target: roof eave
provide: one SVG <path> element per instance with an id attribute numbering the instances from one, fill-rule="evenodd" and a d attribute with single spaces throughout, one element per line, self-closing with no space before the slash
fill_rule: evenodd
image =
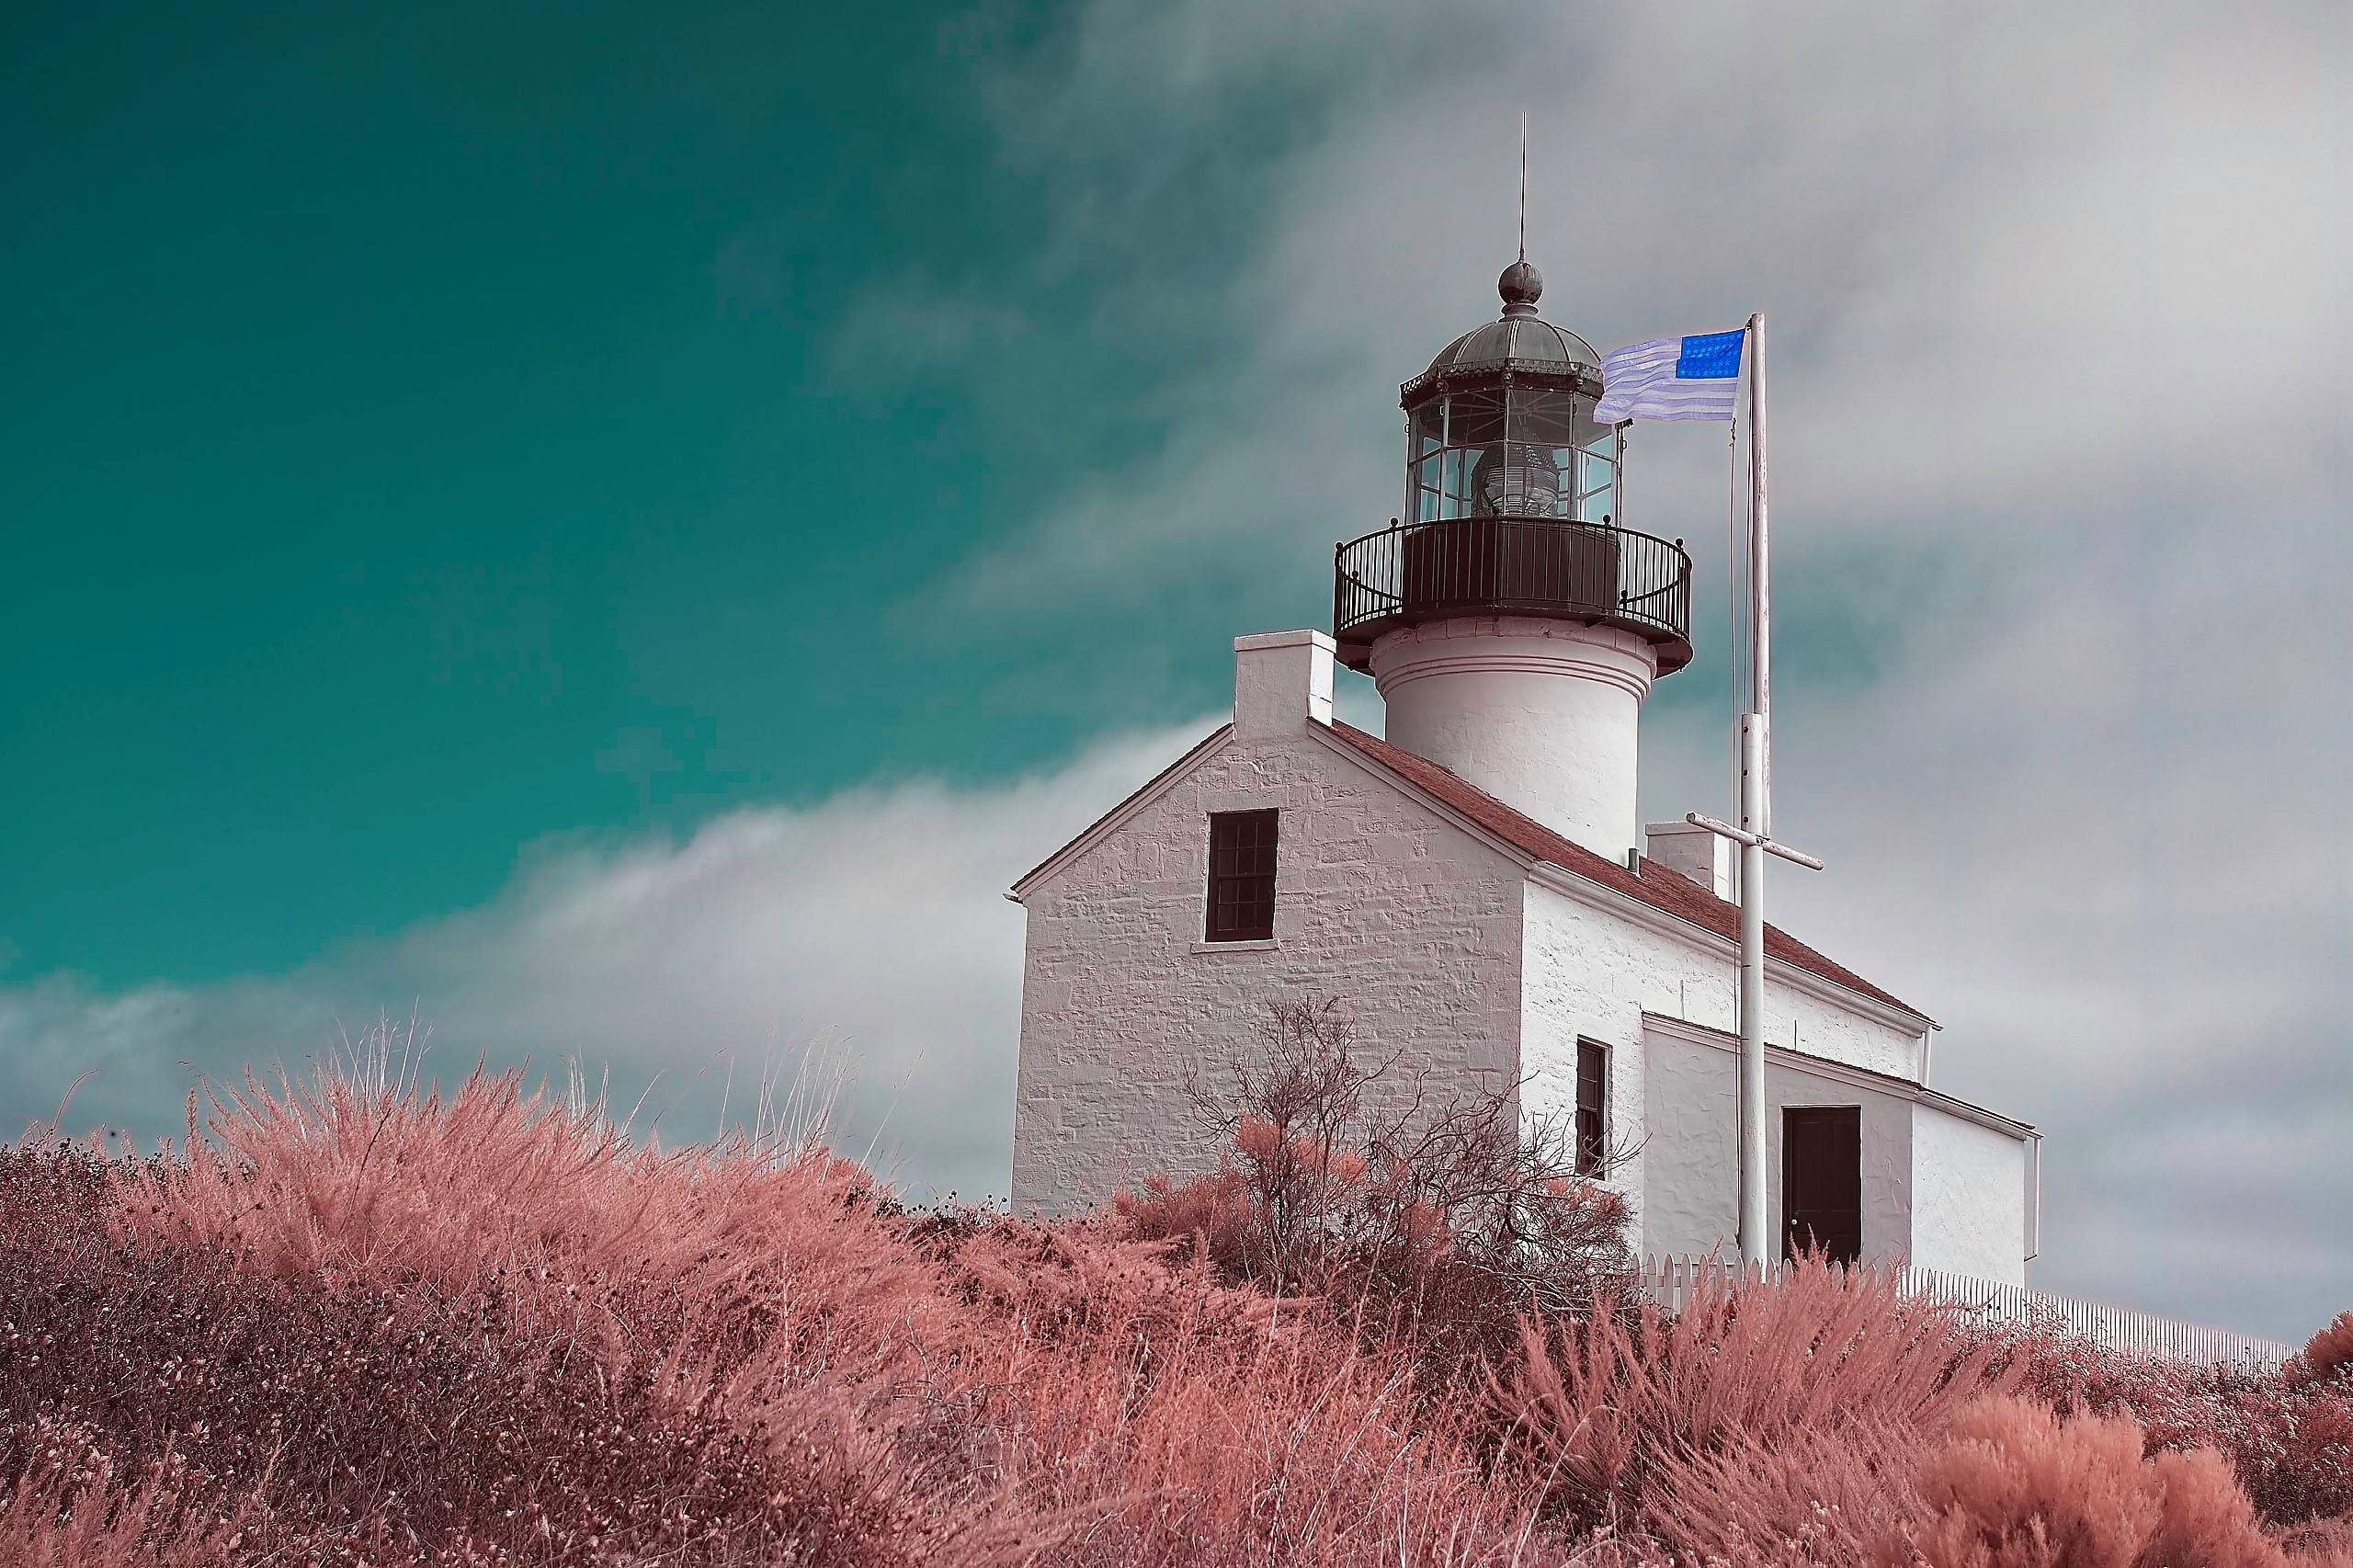
<path id="1" fill-rule="evenodd" d="M 1665 933 L 1698 940 L 1713 951 L 1737 953 L 1738 941 L 1683 915 L 1629 894 L 1580 870 L 1536 853 L 1486 827 L 1348 738 L 1340 726 L 1311 726 L 1329 746 L 1366 767 L 1467 832 L 1504 852 L 1529 870 L 1531 880 Z M 1942 1028 L 1935 1020 L 1890 995 L 1866 993 L 1793 961 L 1768 953 L 1768 973 L 1817 997 L 1916 1036 Z M 1458 779 L 1465 789 L 1477 792 L 1477 787 Z"/>
<path id="2" fill-rule="evenodd" d="M 1431 368 L 1400 387 L 1401 405 L 1438 386 L 1483 379 L 1541 377 L 1572 384 L 1576 389 L 1598 397 L 1603 388 L 1600 368 L 1573 361 L 1529 360 L 1517 358 Z"/>
<path id="3" fill-rule="evenodd" d="M 1224 748 L 1233 737 L 1231 722 L 1221 726 L 1013 883 L 1008 896 L 1017 903 L 1025 901 L 1029 893 L 1102 840 L 1196 767 Z"/>
<path id="4" fill-rule="evenodd" d="M 1813 1072 L 1890 1092 L 2026 1142 L 2042 1136 L 2036 1126 L 1935 1089 L 1918 1081 L 1768 1042 L 1768 1060 L 1793 1069 Z M 1643 1010 L 1641 1017 L 1645 1029 L 1654 1028 L 1720 1050 L 1738 1051 L 1738 1036 L 1689 1020 Z"/>
<path id="5" fill-rule="evenodd" d="M 1693 941 L 1721 954 L 1739 955 L 1739 941 L 1672 912 L 1639 900 L 1573 869 L 1536 858 L 1532 861 L 1531 879 L 1539 884 L 1658 930 Z M 1870 995 L 1780 957 L 1767 955 L 1767 976 L 1790 987 L 1915 1036 L 1942 1028 L 1928 1016 Z"/>

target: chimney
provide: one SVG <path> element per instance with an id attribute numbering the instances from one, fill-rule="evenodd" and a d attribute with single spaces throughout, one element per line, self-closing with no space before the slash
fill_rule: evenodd
<path id="1" fill-rule="evenodd" d="M 1684 821 L 1646 824 L 1647 858 L 1688 878 L 1722 900 L 1733 901 L 1737 895 L 1737 861 L 1733 843 L 1716 834 Z"/>
<path id="2" fill-rule="evenodd" d="M 1234 733 L 1241 739 L 1267 738 L 1296 732 L 1305 722 L 1332 722 L 1335 643 L 1331 637 L 1316 631 L 1294 631 L 1239 637 L 1234 641 L 1235 668 Z"/>

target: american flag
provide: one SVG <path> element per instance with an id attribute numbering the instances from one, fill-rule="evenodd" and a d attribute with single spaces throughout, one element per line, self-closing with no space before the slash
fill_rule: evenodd
<path id="1" fill-rule="evenodd" d="M 1602 360 L 1604 392 L 1592 415 L 1597 423 L 1609 424 L 1631 419 L 1663 421 L 1733 420 L 1736 406 L 1745 329 L 1652 340 L 1609 351 Z"/>

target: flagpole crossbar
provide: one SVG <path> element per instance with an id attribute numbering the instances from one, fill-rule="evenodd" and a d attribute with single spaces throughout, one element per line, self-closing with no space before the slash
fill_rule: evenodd
<path id="1" fill-rule="evenodd" d="M 1753 834 L 1703 813 L 1693 812 L 1686 814 L 1686 822 L 1746 846 L 1752 846 L 1813 870 L 1823 870 L 1826 865 L 1822 859 L 1766 836 Z"/>

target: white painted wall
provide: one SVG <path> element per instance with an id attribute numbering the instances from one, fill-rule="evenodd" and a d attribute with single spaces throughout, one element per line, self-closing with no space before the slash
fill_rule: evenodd
<path id="1" fill-rule="evenodd" d="M 1651 1096 L 1645 1084 L 1644 1013 L 1682 1018 L 1722 1031 L 1736 1028 L 1737 958 L 1733 943 L 1564 874 L 1528 885 L 1520 970 L 1525 977 L 1521 1040 L 1525 1105 L 1530 1115 L 1561 1115 L 1573 1108 L 1577 1040 L 1586 1038 L 1611 1047 L 1612 1140 L 1640 1148 L 1612 1182 L 1642 1207 L 1651 1161 L 1709 1158 L 1669 1148 L 1646 1122 Z M 1873 1071 L 1911 1077 L 1916 1071 L 1922 1039 L 1862 998 L 1776 965 L 1768 972 L 1768 1038 Z M 1729 1234 L 1730 1220 L 1709 1235 Z"/>
<path id="2" fill-rule="evenodd" d="M 1029 887 L 1012 1194 L 1015 1210 L 1060 1211 L 1097 1200 L 1150 1173 L 1204 1169 L 1210 1160 L 1183 1087 L 1183 1068 L 1251 1039 L 1268 999 L 1344 996 L 1369 1050 L 1404 1049 L 1438 1085 L 1474 1078 L 1506 1084 L 1518 1042 L 1521 867 L 1399 792 L 1335 742 L 1310 734 L 1303 694 L 1291 724 L 1264 722 L 1267 706 L 1245 684 L 1245 708 L 1256 738 L 1233 738 L 1095 845 Z M 1208 812 L 1268 807 L 1281 810 L 1275 941 L 1264 946 L 1204 944 Z"/>
<path id="3" fill-rule="evenodd" d="M 1492 617 L 1434 622 L 1388 633 L 1370 651 L 1371 672 L 1386 705 L 1385 737 L 1397 745 L 1434 761 L 1581 846 L 1619 862 L 1640 843 L 1636 790 L 1640 708 L 1656 674 L 1656 654 L 1646 640 L 1615 629 L 1531 618 Z"/>
<path id="4" fill-rule="evenodd" d="M 2029 1194 L 2026 1142 L 1928 1103 L 1914 1108 L 1913 1155 L 1915 1215 L 1912 1260 L 1919 1265 L 1995 1281 L 2024 1285 Z"/>
<path id="5" fill-rule="evenodd" d="M 1738 1181 L 1734 1141 L 1737 1104 L 1737 1041 L 1730 1036 L 1677 1027 L 1671 1020 L 1646 1020 L 1649 1142 L 1645 1149 L 1642 1251 L 1649 1256 L 1736 1256 Z M 1784 1218 L 1781 1176 L 1782 1111 L 1790 1107 L 1852 1106 L 1860 1108 L 1863 1257 L 1869 1261 L 1902 1262 L 1913 1255 L 1916 1221 L 1915 1106 L 1907 1096 L 1841 1080 L 1775 1053 L 1767 1069 L 1768 1219 L 1778 1256 Z"/>
<path id="6" fill-rule="evenodd" d="M 1737 1060 L 1699 1044 L 1653 1029 L 1646 1031 L 1643 1047 L 1646 1133 L 1641 1165 L 1642 1188 L 1638 1252 L 1646 1256 L 1737 1256 Z"/>
<path id="7" fill-rule="evenodd" d="M 1579 1039 L 1609 1048 L 1611 1142 L 1635 1152 L 1613 1179 L 1635 1204 L 1643 1251 L 1700 1255 L 1733 1244 L 1735 950 L 1732 942 L 1553 867 L 1534 869 L 1420 801 L 1320 726 L 1330 711 L 1331 643 L 1318 633 L 1286 633 L 1238 641 L 1236 724 L 1180 771 L 1023 883 L 1029 914 L 1012 1193 L 1017 1210 L 1068 1210 L 1155 1173 L 1203 1170 L 1213 1158 L 1184 1086 L 1186 1070 L 1253 1040 L 1270 1000 L 1345 997 L 1369 1056 L 1399 1051 L 1440 1095 L 1455 1085 L 1522 1082 L 1529 1113 L 1564 1118 L 1573 1108 Z M 2018 1271 L 2025 1213 L 2019 1138 L 1936 1109 L 1917 1085 L 1925 1038 L 1920 1021 L 1800 971 L 1773 964 L 1766 988 L 1768 1039 L 1844 1068 L 1777 1061 L 1768 1065 L 1768 1159 L 1778 1238 L 1780 1108 L 1811 1104 L 1863 1106 L 1866 1256 L 1899 1259 L 1924 1244 L 1934 1266 L 2009 1279 Z M 1209 813 L 1271 806 L 1282 811 L 1275 938 L 1265 944 L 1204 943 Z M 1847 1068 L 1908 1081 L 1886 1088 L 1838 1078 Z"/>

